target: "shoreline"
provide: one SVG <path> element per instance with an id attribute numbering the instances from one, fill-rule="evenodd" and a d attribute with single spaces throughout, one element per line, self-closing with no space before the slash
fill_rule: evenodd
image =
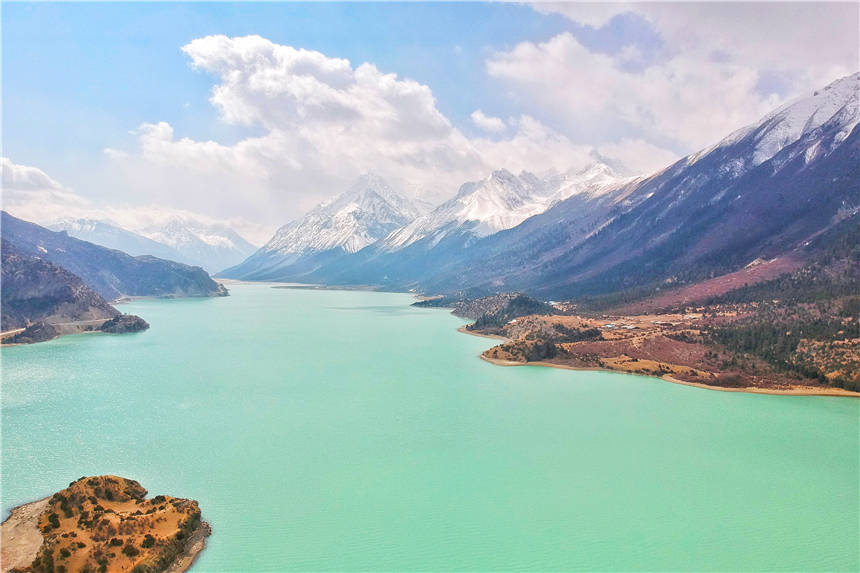
<path id="1" fill-rule="evenodd" d="M 796 396 L 818 396 L 856 398 L 860 398 L 860 393 L 833 387 L 823 387 L 819 389 L 809 386 L 786 389 L 774 389 L 755 387 L 724 387 L 680 380 L 669 375 L 657 376 L 598 367 L 580 367 L 543 361 L 523 362 L 508 361 L 484 356 L 483 352 L 479 355 L 481 359 L 497 366 L 509 367 L 522 366 L 536 366 L 578 371 L 608 372 L 612 373 L 646 377 L 676 384 L 714 391 L 769 395 Z M 458 328 L 458 332 L 480 337 L 504 340 L 511 340 L 503 336 L 482 334 L 467 330 L 465 325 Z"/>
<path id="2" fill-rule="evenodd" d="M 38 555 L 44 540 L 42 534 L 38 528 L 38 521 L 47 506 L 51 496 L 25 503 L 11 509 L 9 516 L 0 525 L 0 540 L 2 540 L 2 553 L 0 553 L 0 572 L 5 573 L 13 569 L 28 567 Z"/>
<path id="3" fill-rule="evenodd" d="M 132 563 L 113 562 L 107 571 L 119 571 L 140 564 L 140 560 L 163 559 L 166 551 L 172 557 L 164 573 L 184 573 L 189 570 L 206 547 L 206 540 L 213 533 L 210 524 L 202 519 L 197 501 L 163 496 L 145 498 L 147 492 L 136 482 L 127 479 L 124 485 L 137 487 L 136 491 L 122 490 L 118 499 L 98 493 L 100 487 L 109 488 L 111 483 L 122 489 L 123 483 L 113 476 L 98 476 L 78 480 L 56 494 L 13 507 L 0 526 L 0 573 L 27 569 L 45 552 L 53 556 L 59 548 L 61 557 L 65 546 L 66 558 L 69 558 L 67 537 L 75 537 L 87 543 L 72 549 L 72 560 L 76 555 L 77 549 L 107 541 L 96 536 L 100 533 L 89 524 L 83 528 L 73 518 L 86 515 L 79 505 L 77 515 L 68 515 L 75 510 L 67 507 L 68 512 L 52 527 L 41 528 L 40 523 L 48 511 L 59 512 L 57 494 L 64 494 L 66 499 L 86 499 L 85 503 L 105 503 L 107 509 L 101 509 L 106 519 L 110 519 L 107 514 L 119 515 L 119 521 L 134 521 L 142 512 L 133 512 L 132 502 L 150 504 L 154 510 L 159 503 L 165 504 L 157 508 L 160 516 L 154 522 L 143 523 L 144 530 L 131 528 L 123 533 L 133 536 L 127 540 L 145 549 L 127 557 Z M 176 527 L 187 534 L 183 544 L 172 549 L 170 539 L 158 523 L 172 517 L 179 517 Z M 145 534 L 152 534 L 169 541 L 164 545 L 147 554 L 145 544 L 139 545 Z M 91 553 L 79 557 L 78 562 L 70 561 L 71 571 L 95 559 Z M 188 526 L 196 518 L 196 527 Z M 82 490 L 80 483 L 89 479 Z M 102 479 L 102 484 L 91 482 Z M 165 506 L 173 506 L 165 512 Z M 183 516 L 190 516 L 183 522 Z"/>
<path id="4" fill-rule="evenodd" d="M 183 573 L 191 567 L 205 548 L 206 544 L 206 538 L 210 536 L 212 532 L 211 527 L 208 522 L 201 522 L 199 527 L 189 537 L 183 551 L 165 571 L 165 573 Z"/>
<path id="5" fill-rule="evenodd" d="M 468 330 L 467 325 L 463 325 L 459 327 L 458 326 L 457 331 L 466 334 L 478 337 L 499 340 L 506 341 L 510 341 L 511 339 L 501 335 L 486 334 Z M 519 364 L 517 363 L 512 363 L 508 365 Z M 506 361 L 498 361 L 501 362 L 508 362 Z"/>

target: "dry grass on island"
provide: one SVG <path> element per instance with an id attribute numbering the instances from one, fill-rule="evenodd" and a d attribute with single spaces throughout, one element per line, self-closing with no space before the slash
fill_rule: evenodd
<path id="1" fill-rule="evenodd" d="M 201 513 L 197 501 L 161 495 L 146 500 L 146 491 L 138 482 L 115 476 L 83 477 L 53 496 L 15 508 L 2 526 L 2 572 L 55 573 L 88 572 L 92 573 L 123 572 L 145 573 L 186 571 L 205 544 L 205 539 L 210 533 L 209 525 L 201 520 Z"/>

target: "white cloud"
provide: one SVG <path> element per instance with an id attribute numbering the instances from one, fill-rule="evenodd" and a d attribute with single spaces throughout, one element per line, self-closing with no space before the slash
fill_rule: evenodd
<path id="1" fill-rule="evenodd" d="M 601 155 L 623 165 L 633 174 L 648 174 L 668 166 L 678 159 L 677 154 L 640 139 L 623 138 L 619 141 L 602 145 L 598 150 Z"/>
<path id="2" fill-rule="evenodd" d="M 500 118 L 486 115 L 479 109 L 474 111 L 473 111 L 470 117 L 475 125 L 484 131 L 491 133 L 499 133 L 505 130 L 506 126 L 504 121 Z"/>
<path id="3" fill-rule="evenodd" d="M 532 119 L 515 121 L 509 137 L 495 141 L 467 137 L 439 111 L 430 87 L 379 70 L 368 62 L 354 67 L 349 61 L 274 43 L 258 36 L 238 37 L 210 36 L 194 40 L 183 48 L 193 67 L 217 78 L 210 100 L 224 122 L 244 126 L 263 134 L 245 138 L 231 145 L 176 136 L 172 126 L 164 122 L 142 124 L 136 131 L 139 147 L 124 157 L 114 151 L 107 152 L 123 175 L 117 177 L 144 193 L 183 209 L 213 208 L 272 223 L 282 223 L 347 187 L 358 174 L 373 170 L 402 188 L 423 190 L 425 200 L 440 201 L 451 195 L 463 181 L 478 178 L 499 167 L 514 169 L 531 161 L 539 164 L 558 163 L 564 158 L 581 155 L 581 148 Z M 480 115 L 486 126 L 497 130 L 502 120 Z M 551 145 L 556 156 L 548 160 L 545 144 Z"/>
<path id="4" fill-rule="evenodd" d="M 558 13 L 575 22 L 596 28 L 604 27 L 614 16 L 633 12 L 649 21 L 661 37 L 670 53 L 691 51 L 705 55 L 709 52 L 722 54 L 757 69 L 803 76 L 813 83 L 801 89 L 815 88 L 819 84 L 856 71 L 858 66 L 860 5 L 856 2 L 607 2 L 603 3 L 567 2 L 563 3 L 539 2 L 531 5 L 540 13 Z"/>
<path id="5" fill-rule="evenodd" d="M 515 129 L 510 138 L 500 140 L 481 138 L 473 140 L 473 144 L 479 151 L 486 164 L 504 167 L 512 172 L 529 171 L 536 173 L 548 171 L 560 172 L 573 168 L 580 168 L 594 161 L 594 147 L 587 145 L 575 145 L 568 138 L 531 117 L 525 115 L 509 120 Z"/>
<path id="6" fill-rule="evenodd" d="M 551 113 L 572 132 L 592 141 L 605 136 L 609 141 L 634 136 L 654 141 L 673 141 L 688 151 L 713 143 L 734 129 L 758 119 L 781 101 L 776 95 L 762 96 L 756 90 L 760 75 L 754 69 L 726 62 L 708 61 L 691 54 L 681 53 L 663 63 L 650 66 L 639 72 L 624 70 L 622 59 L 589 51 L 571 33 L 562 33 L 542 43 L 521 43 L 508 52 L 495 53 L 487 62 L 487 70 L 493 76 L 507 82 L 534 105 Z"/>
<path id="7" fill-rule="evenodd" d="M 589 26 L 597 28 L 604 25 L 615 16 L 632 10 L 634 5 L 629 3 L 608 1 L 599 3 L 573 2 L 536 2 L 532 4 L 535 10 L 544 13 L 560 13 L 573 20 Z"/>
<path id="8" fill-rule="evenodd" d="M 567 134 L 593 142 L 603 137 L 618 144 L 619 138 L 642 139 L 686 153 L 711 144 L 737 128 L 754 121 L 787 99 L 810 92 L 837 78 L 857 71 L 860 46 L 858 37 L 860 5 L 853 3 L 740 3 L 687 3 L 537 3 L 532 6 L 541 13 L 560 13 L 573 22 L 599 29 L 620 13 L 634 13 L 648 21 L 663 44 L 649 62 L 643 59 L 636 37 L 624 38 L 630 42 L 613 55 L 586 48 L 573 33 L 561 33 L 543 42 L 527 42 L 493 55 L 487 62 L 488 73 L 505 82 L 513 93 L 552 120 L 563 122 Z"/>
<path id="9" fill-rule="evenodd" d="M 6 157 L 0 157 L 0 172 L 2 172 L 2 185 L 4 192 L 12 190 L 24 192 L 31 191 L 47 191 L 68 192 L 69 190 L 43 171 L 35 167 L 16 164 Z"/>
<path id="10" fill-rule="evenodd" d="M 50 212 L 58 215 L 64 211 L 84 208 L 88 204 L 85 200 L 38 168 L 14 163 L 8 158 L 0 157 L 0 170 L 2 170 L 2 208 L 7 211 L 23 213 L 23 216 L 36 214 L 40 212 Z"/>
<path id="11" fill-rule="evenodd" d="M 133 205 L 106 205 L 89 200 L 60 183 L 38 168 L 14 163 L 9 158 L 1 157 L 0 162 L 2 169 L 2 208 L 17 217 L 42 225 L 47 225 L 64 218 L 88 218 L 105 221 L 136 232 L 165 223 L 176 218 L 208 225 L 222 224 L 229 227 L 252 242 L 262 245 L 271 235 L 272 227 L 256 224 L 240 218 L 216 218 L 189 211 L 161 206 L 149 203 Z"/>

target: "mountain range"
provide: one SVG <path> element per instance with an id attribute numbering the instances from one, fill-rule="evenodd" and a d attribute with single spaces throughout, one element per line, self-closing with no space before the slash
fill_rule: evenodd
<path id="1" fill-rule="evenodd" d="M 393 231 L 422 215 L 422 206 L 409 200 L 395 192 L 388 183 L 376 175 L 364 174 L 347 191 L 313 209 L 303 217 L 280 227 L 271 239 L 253 255 L 239 265 L 221 272 L 219 276 L 257 280 L 267 280 L 303 276 L 344 255 L 352 254 L 386 237 Z"/>
<path id="2" fill-rule="evenodd" d="M 2 315 L 0 319 L 0 331 L 22 328 L 37 322 L 61 322 L 109 319 L 119 314 L 109 303 L 74 274 L 50 262 L 21 252 L 14 244 L 2 241 Z"/>
<path id="3" fill-rule="evenodd" d="M 203 222 L 192 218 L 174 215 L 157 224 L 149 224 L 135 232 L 108 221 L 91 218 L 65 218 L 53 222 L 46 227 L 56 231 L 65 231 L 71 236 L 110 248 L 123 251 L 134 256 L 149 255 L 201 267 L 212 273 L 237 264 L 256 251 L 256 247 L 224 224 Z"/>
<path id="4" fill-rule="evenodd" d="M 657 173 L 637 178 L 621 178 L 600 162 L 583 171 L 545 177 L 499 170 L 482 180 L 463 184 L 455 196 L 429 213 L 415 217 L 385 185 L 386 195 L 374 208 L 352 199 L 357 188 L 279 230 L 269 243 L 243 263 L 221 273 L 227 277 L 377 286 L 391 289 L 449 293 L 459 291 L 486 293 L 519 289 L 555 299 L 635 290 L 643 295 L 696 282 L 777 259 L 804 259 L 813 238 L 837 225 L 857 225 L 860 205 L 860 138 L 858 102 L 859 74 L 853 74 L 784 106 L 708 148 L 681 159 Z"/>
<path id="5" fill-rule="evenodd" d="M 114 300 L 124 296 L 219 296 L 227 294 L 224 287 L 212 280 L 202 268 L 146 255 L 134 257 L 118 250 L 108 248 L 72 237 L 64 232 L 56 232 L 16 218 L 3 211 L 0 215 L 2 242 L 5 248 L 10 245 L 17 254 L 46 261 L 69 272 L 106 300 Z"/>

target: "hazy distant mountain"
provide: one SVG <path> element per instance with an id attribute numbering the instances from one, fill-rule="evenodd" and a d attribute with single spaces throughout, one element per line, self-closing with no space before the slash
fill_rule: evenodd
<path id="1" fill-rule="evenodd" d="M 133 256 L 150 255 L 170 260 L 185 262 L 178 251 L 164 244 L 152 240 L 148 238 L 105 221 L 89 218 L 69 218 L 56 221 L 46 227 L 54 231 L 64 231 L 71 236 L 99 245 L 125 252 Z"/>
<path id="2" fill-rule="evenodd" d="M 225 277 L 265 280 L 295 278 L 315 269 L 323 260 L 330 260 L 344 254 L 354 253 L 366 246 L 382 238 L 420 215 L 422 209 L 393 190 L 388 183 L 378 176 L 367 174 L 362 176 L 345 192 L 331 200 L 324 202 L 299 219 L 282 226 L 270 240 L 253 255 L 241 264 L 219 273 Z"/>
<path id="3" fill-rule="evenodd" d="M 256 251 L 257 247 L 250 243 L 226 225 L 206 223 L 181 216 L 175 216 L 162 223 L 141 229 L 140 234 L 151 240 L 170 247 L 179 254 L 177 260 L 202 267 L 212 273 L 239 263 Z"/>
<path id="4" fill-rule="evenodd" d="M 157 225 L 150 225 L 138 233 L 123 228 L 110 222 L 89 218 L 76 218 L 62 219 L 47 226 L 54 231 L 65 231 L 71 236 L 100 245 L 125 252 L 134 256 L 149 255 L 201 267 L 212 273 L 240 262 L 255 251 L 256 247 L 226 226 L 219 224 L 209 224 L 177 216 Z"/>
<path id="5" fill-rule="evenodd" d="M 218 296 L 226 294 L 225 289 L 210 278 L 203 269 L 146 255 L 133 257 L 125 253 L 71 237 L 66 232 L 56 232 L 16 218 L 3 211 L 2 216 L 2 242 L 11 244 L 22 254 L 46 260 L 67 270 L 81 278 L 86 284 L 108 300 L 112 300 L 124 295 L 153 296 Z"/>

